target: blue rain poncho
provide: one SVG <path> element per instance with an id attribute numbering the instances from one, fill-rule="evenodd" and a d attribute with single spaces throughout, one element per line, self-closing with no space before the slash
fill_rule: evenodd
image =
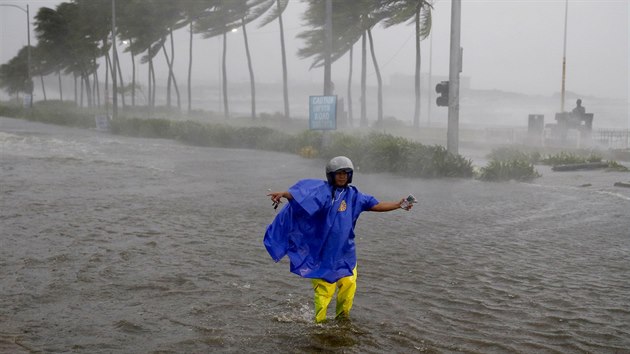
<path id="1" fill-rule="evenodd" d="M 333 196 L 333 187 L 324 180 L 306 179 L 298 182 L 288 190 L 293 197 L 267 228 L 264 238 L 264 244 L 271 257 L 277 262 L 287 254 L 290 261 L 290 271 L 306 278 L 318 278 L 333 283 L 341 278 L 352 275 L 356 262 L 354 227 L 361 212 L 371 209 L 379 202 L 373 196 L 361 193 L 356 187 L 335 188 Z"/>

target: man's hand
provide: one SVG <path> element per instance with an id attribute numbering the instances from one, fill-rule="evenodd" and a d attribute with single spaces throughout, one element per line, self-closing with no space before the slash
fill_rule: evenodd
<path id="1" fill-rule="evenodd" d="M 291 194 L 287 191 L 283 191 L 279 192 L 271 192 L 266 195 L 269 196 L 272 201 L 272 205 L 274 206 L 274 209 L 278 209 L 277 208 L 281 202 L 281 198 L 285 198 L 288 200 L 292 198 Z"/>

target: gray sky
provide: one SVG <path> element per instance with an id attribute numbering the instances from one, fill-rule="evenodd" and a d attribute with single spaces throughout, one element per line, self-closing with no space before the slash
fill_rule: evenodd
<path id="1" fill-rule="evenodd" d="M 464 49 L 463 76 L 469 77 L 473 89 L 493 89 L 531 94 L 551 95 L 560 92 L 563 45 L 565 0 L 462 0 L 461 44 Z M 628 0 L 569 0 L 568 15 L 566 89 L 581 95 L 590 95 L 628 99 L 630 18 Z M 401 25 L 387 30 L 379 26 L 373 31 L 377 57 L 385 84 L 394 73 L 412 74 L 414 69 L 413 26 Z M 252 56 L 256 62 L 254 67 L 257 82 L 282 82 L 277 23 L 272 23 L 263 28 L 248 26 Z M 432 51 L 432 70 L 434 75 L 448 75 L 448 63 L 450 23 L 450 1 L 438 0 L 435 5 L 432 50 L 428 39 L 422 43 L 422 72 L 429 72 L 429 55 Z M 320 85 L 323 77 L 322 70 L 309 70 L 310 60 L 298 60 L 295 54 L 303 43 L 294 37 L 302 30 L 300 17 L 305 5 L 298 1 L 291 1 L 284 16 L 290 80 L 306 80 Z M 0 11 L 0 63 L 6 63 L 26 42 L 26 14 L 15 8 L 1 6 Z M 220 39 L 202 40 L 197 36 L 194 58 L 195 80 L 199 83 L 216 81 L 219 75 L 220 61 Z M 233 33 L 228 41 L 229 79 L 235 81 L 248 81 L 248 74 L 241 33 Z M 181 30 L 178 36 L 176 63 L 180 68 L 176 74 L 184 81 L 188 59 L 187 34 Z M 0 4 L 29 5 L 32 18 L 40 6 L 54 7 L 61 2 L 48 0 L 14 1 L 0 0 Z M 333 77 L 338 85 L 347 81 L 348 56 L 333 64 Z M 360 44 L 355 46 L 354 79 L 359 82 L 360 62 Z M 376 85 L 376 78 L 369 58 L 368 63 L 368 85 Z M 31 36 L 32 44 L 36 43 L 34 31 Z"/>

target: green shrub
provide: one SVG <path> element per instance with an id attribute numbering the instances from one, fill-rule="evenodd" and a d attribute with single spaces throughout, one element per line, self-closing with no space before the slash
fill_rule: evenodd
<path id="1" fill-rule="evenodd" d="M 387 171 L 395 174 L 399 174 L 408 170 L 407 164 L 409 160 L 410 141 L 400 137 L 379 133 L 371 133 L 366 139 L 365 150 L 366 154 L 360 159 L 361 165 L 364 171 L 374 172 L 379 171 Z"/>
<path id="2" fill-rule="evenodd" d="M 543 158 L 540 162 L 545 165 L 552 165 L 571 164 L 584 163 L 597 162 L 601 162 L 602 157 L 592 152 L 587 155 L 583 155 L 574 153 L 561 152 L 554 155 L 549 155 Z"/>
<path id="3" fill-rule="evenodd" d="M 117 118 L 119 119 L 112 120 L 110 126 L 113 133 L 124 135 L 151 138 L 173 138 L 171 130 L 171 121 L 164 119 L 153 119 L 131 118 Z"/>
<path id="4" fill-rule="evenodd" d="M 18 105 L 0 104 L 0 116 L 10 117 L 14 117 L 18 118 L 23 117 L 22 113 L 23 109 L 19 106 Z"/>
<path id="5" fill-rule="evenodd" d="M 355 163 L 355 167 L 362 168 L 361 163 L 366 153 L 365 148 L 365 143 L 366 139 L 364 139 L 359 136 L 355 136 L 337 132 L 329 133 L 327 142 L 322 148 L 320 156 L 325 159 L 329 159 L 335 156 L 341 155 L 350 157 Z"/>
<path id="6" fill-rule="evenodd" d="M 530 152 L 525 152 L 520 149 L 513 147 L 494 148 L 487 157 L 492 160 L 504 161 L 517 160 L 526 160 L 533 164 L 539 163 L 541 156 L 540 152 L 536 151 Z"/>
<path id="7" fill-rule="evenodd" d="M 608 170 L 622 172 L 629 172 L 630 170 L 630 169 L 629 169 L 623 165 L 622 165 L 615 161 L 609 161 L 611 160 L 605 162 L 608 164 Z"/>
<path id="8" fill-rule="evenodd" d="M 297 153 L 301 150 L 306 147 L 311 148 L 317 151 L 321 151 L 323 144 L 323 132 L 319 131 L 311 130 L 306 130 L 296 135 L 289 139 L 287 143 L 288 151 L 293 153 Z"/>
<path id="9" fill-rule="evenodd" d="M 478 179 L 485 181 L 506 181 L 510 180 L 525 181 L 530 181 L 541 176 L 534 168 L 533 164 L 526 159 L 500 160 L 493 158 L 485 167 L 481 168 Z"/>
<path id="10" fill-rule="evenodd" d="M 401 137 L 380 133 L 372 133 L 366 136 L 350 135 L 337 132 L 327 132 L 308 130 L 292 135 L 266 127 L 241 127 L 224 124 L 215 124 L 165 119 L 129 118 L 119 117 L 111 122 L 111 133 L 148 138 L 163 138 L 174 139 L 192 145 L 231 148 L 261 149 L 297 153 L 310 157 L 321 157 L 326 159 L 339 155 L 346 155 L 354 161 L 356 169 L 367 172 L 386 172 L 411 177 L 472 177 L 472 162 L 459 155 L 449 154 L 443 146 L 426 146 Z M 52 102 L 41 105 L 38 109 L 28 110 L 6 106 L 0 106 L 0 112 L 8 112 L 12 116 L 23 116 L 29 119 L 59 124 L 87 127 L 95 127 L 94 114 L 89 110 L 75 107 L 73 103 L 61 102 Z"/>
<path id="11" fill-rule="evenodd" d="M 357 169 L 366 172 L 386 172 L 411 177 L 433 178 L 438 177 L 472 177 L 472 162 L 459 155 L 449 154 L 443 146 L 428 146 L 403 138 L 381 133 L 373 133 L 365 137 L 358 137 L 350 136 L 339 133 L 331 134 L 330 142 L 323 150 L 322 157 L 329 158 L 339 155 L 345 155 L 352 159 Z"/>

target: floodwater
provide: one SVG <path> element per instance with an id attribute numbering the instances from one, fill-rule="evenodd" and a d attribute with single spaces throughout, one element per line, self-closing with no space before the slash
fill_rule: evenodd
<path id="1" fill-rule="evenodd" d="M 300 178 L 323 178 L 323 162 L 275 152 L 193 147 L 166 140 L 139 139 L 0 117 L 0 352 L 84 353 L 315 352 L 376 353 L 388 352 L 469 353 L 535 352 L 552 353 L 630 353 L 630 189 L 614 187 L 613 182 L 630 181 L 629 173 L 596 171 L 580 172 L 553 172 L 543 166 L 538 168 L 544 176 L 531 183 L 486 183 L 473 180 L 413 180 L 382 174 L 355 174 L 354 182 L 361 190 L 387 201 L 413 193 L 420 201 L 411 212 L 364 213 L 357 224 L 358 288 L 351 322 L 314 324 L 310 282 L 290 273 L 286 260 L 274 264 L 262 245 L 263 232 L 276 213 L 266 195 L 267 189 L 285 189 Z"/>

